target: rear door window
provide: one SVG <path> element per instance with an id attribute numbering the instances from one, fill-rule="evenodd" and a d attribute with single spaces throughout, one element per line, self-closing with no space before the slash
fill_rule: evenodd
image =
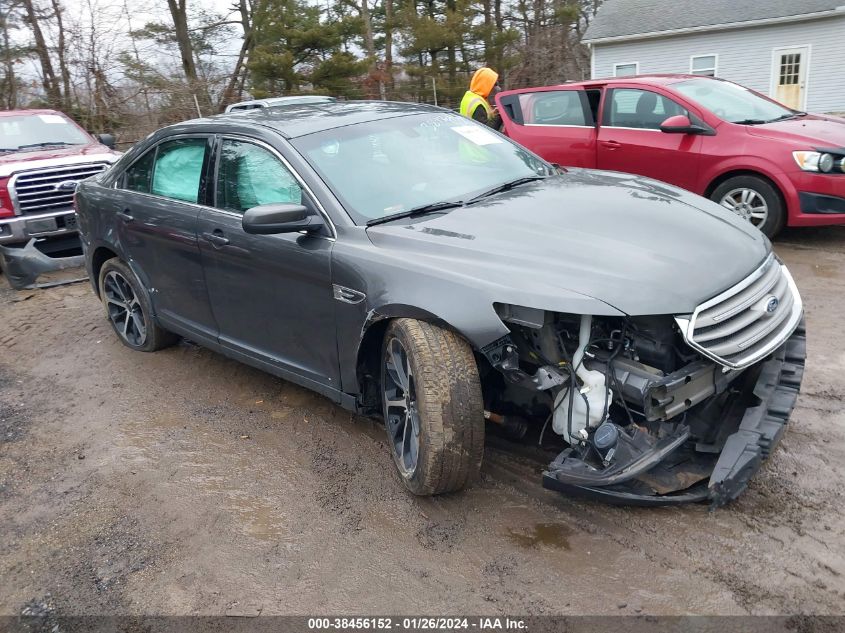
<path id="1" fill-rule="evenodd" d="M 651 91 L 637 89 L 617 88 L 611 91 L 609 107 L 605 104 L 603 119 L 603 126 L 608 127 L 620 127 L 642 129 L 659 130 L 662 123 L 668 118 L 675 115 L 690 115 L 686 109 L 669 98 Z"/>
<path id="2" fill-rule="evenodd" d="M 208 145 L 207 138 L 187 138 L 167 141 L 158 146 L 152 177 L 151 193 L 157 195 L 177 200 L 194 203 L 198 202 L 200 185 Z"/>
<path id="3" fill-rule="evenodd" d="M 145 154 L 130 167 L 125 173 L 124 188 L 133 191 L 147 193 L 151 192 L 152 175 L 156 152 L 156 147 Z"/>
<path id="4" fill-rule="evenodd" d="M 587 107 L 586 109 L 583 91 L 568 90 L 552 91 L 530 92 L 518 95 L 525 125 L 567 126 L 583 126 L 592 125 L 592 118 Z"/>

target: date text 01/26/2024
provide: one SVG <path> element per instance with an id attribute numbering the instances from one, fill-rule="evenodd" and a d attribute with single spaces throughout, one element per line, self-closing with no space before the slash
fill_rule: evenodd
<path id="1" fill-rule="evenodd" d="M 524 620 L 502 617 L 352 617 L 308 618 L 308 629 L 313 631 L 364 630 L 440 631 L 445 630 L 522 630 L 526 628 Z"/>

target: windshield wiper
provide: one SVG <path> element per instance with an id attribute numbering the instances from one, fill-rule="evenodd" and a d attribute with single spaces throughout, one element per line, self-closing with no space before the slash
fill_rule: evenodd
<path id="1" fill-rule="evenodd" d="M 466 204 L 470 204 L 491 196 L 511 189 L 522 184 L 544 179 L 549 176 L 538 176 L 523 177 L 502 184 L 473 197 L 466 201 Z"/>
<path id="2" fill-rule="evenodd" d="M 742 119 L 744 120 L 735 121 L 731 122 L 740 125 L 758 125 L 768 123 L 769 121 L 761 119 Z"/>
<path id="3" fill-rule="evenodd" d="M 464 201 L 440 201 L 423 205 L 404 211 L 369 220 L 365 225 L 372 226 L 388 222 L 399 219 L 416 217 L 439 211 L 464 206 Z"/>
<path id="4" fill-rule="evenodd" d="M 18 150 L 22 149 L 55 146 L 65 146 L 76 145 L 75 143 L 71 143 L 62 141 L 52 141 L 50 142 L 44 142 L 28 144 L 22 145 L 17 148 Z"/>
<path id="5" fill-rule="evenodd" d="M 770 120 L 766 122 L 769 123 L 801 117 L 808 114 L 805 112 L 792 112 L 780 116 Z"/>

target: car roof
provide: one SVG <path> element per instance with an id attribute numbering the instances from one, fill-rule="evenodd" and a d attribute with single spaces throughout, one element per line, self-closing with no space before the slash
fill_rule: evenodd
<path id="1" fill-rule="evenodd" d="M 568 83 L 558 85 L 569 87 L 588 87 L 601 86 L 616 83 L 627 83 L 647 85 L 667 85 L 690 79 L 701 79 L 717 81 L 724 81 L 722 79 L 698 75 L 676 73 L 654 74 L 601 78 Z"/>
<path id="2" fill-rule="evenodd" d="M 177 125 L 180 131 L 209 124 L 224 124 L 228 122 L 240 124 L 255 124 L 271 128 L 287 138 L 293 138 L 330 129 L 382 119 L 426 113 L 442 113 L 450 111 L 441 108 L 424 104 L 381 101 L 344 101 L 313 104 L 290 104 L 221 114 L 210 117 L 188 121 Z"/>
<path id="3" fill-rule="evenodd" d="M 282 105 L 290 103 L 315 103 L 337 101 L 336 97 L 324 95 L 289 95 L 291 96 L 272 97 L 238 102 L 229 105 L 227 108 L 241 108 L 245 106 L 271 106 Z"/>

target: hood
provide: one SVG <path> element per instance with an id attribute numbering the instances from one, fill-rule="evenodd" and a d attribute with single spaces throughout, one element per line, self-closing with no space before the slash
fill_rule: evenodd
<path id="1" fill-rule="evenodd" d="M 98 143 L 84 146 L 75 146 L 66 148 L 13 153 L 0 155 L 0 179 L 9 176 L 19 171 L 96 162 L 115 163 L 122 154 Z"/>
<path id="2" fill-rule="evenodd" d="M 437 216 L 369 227 L 369 239 L 378 247 L 389 249 L 415 266 L 434 269 L 474 287 L 488 287 L 494 301 L 510 302 L 511 295 L 525 296 L 528 289 L 539 303 L 558 293 L 574 293 L 594 298 L 630 315 L 684 314 L 750 275 L 769 254 L 772 245 L 757 229 L 716 203 L 663 183 L 625 174 L 574 169 L 569 173 L 523 186 L 481 202 Z M 551 309 L 547 304 L 528 307 Z"/>
<path id="3" fill-rule="evenodd" d="M 795 143 L 806 145 L 806 149 L 819 148 L 845 148 L 845 118 L 809 114 L 798 118 L 748 127 L 748 133 L 753 136 L 791 141 Z"/>
<path id="4" fill-rule="evenodd" d="M 490 68 L 482 67 L 475 72 L 471 80 L 470 87 L 470 91 L 483 97 L 487 98 L 498 79 L 498 74 Z"/>
<path id="5" fill-rule="evenodd" d="M 7 153 L 0 153 L 0 165 L 16 164 L 47 159 L 51 159 L 67 157 L 115 153 L 107 147 L 99 143 L 92 143 L 85 145 L 78 145 L 56 148 L 50 148 L 35 150 L 30 150 Z"/>

